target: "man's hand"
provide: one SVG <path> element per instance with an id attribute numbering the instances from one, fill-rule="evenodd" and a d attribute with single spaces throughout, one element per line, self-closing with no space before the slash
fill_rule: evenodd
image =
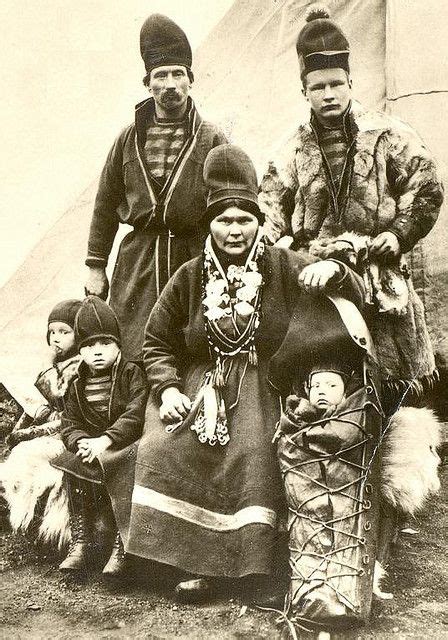
<path id="1" fill-rule="evenodd" d="M 84 463 L 90 463 L 112 445 L 112 440 L 107 435 L 103 435 L 96 438 L 82 438 L 77 441 L 78 450 L 76 455 L 80 457 Z"/>
<path id="2" fill-rule="evenodd" d="M 299 273 L 299 282 L 308 293 L 321 293 L 331 281 L 342 276 L 342 268 L 338 263 L 328 260 L 324 260 L 307 266 Z"/>
<path id="3" fill-rule="evenodd" d="M 109 287 L 109 283 L 106 274 L 105 268 L 101 267 L 89 267 L 89 273 L 87 281 L 85 287 L 85 295 L 95 295 L 99 297 L 104 300 L 106 300 L 108 295 Z"/>
<path id="4" fill-rule="evenodd" d="M 161 393 L 161 404 L 159 412 L 161 420 L 166 423 L 174 423 L 183 420 L 187 415 L 191 408 L 191 401 L 187 396 L 180 392 L 177 387 L 168 387 Z"/>
<path id="5" fill-rule="evenodd" d="M 398 238 L 394 233 L 386 231 L 376 236 L 370 247 L 370 255 L 373 257 L 389 258 L 396 257 L 400 254 L 400 247 Z"/>

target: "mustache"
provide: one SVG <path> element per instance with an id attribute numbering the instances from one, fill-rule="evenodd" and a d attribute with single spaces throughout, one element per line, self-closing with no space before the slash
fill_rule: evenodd
<path id="1" fill-rule="evenodd" d="M 178 97 L 180 96 L 180 92 L 175 89 L 168 89 L 164 90 L 161 97 L 163 98 L 161 99 L 168 98 Z"/>

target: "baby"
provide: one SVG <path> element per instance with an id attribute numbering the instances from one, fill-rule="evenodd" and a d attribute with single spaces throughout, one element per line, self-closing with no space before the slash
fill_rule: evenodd
<path id="1" fill-rule="evenodd" d="M 331 415 L 335 410 L 343 401 L 345 397 L 346 386 L 348 374 L 339 367 L 329 364 L 314 366 L 309 373 L 308 378 L 304 386 L 307 397 L 302 397 L 296 394 L 293 394 L 287 397 L 285 414 L 288 419 L 288 423 L 292 421 L 298 429 L 301 423 L 308 423 Z M 284 424 L 282 424 L 282 430 L 284 430 Z"/>

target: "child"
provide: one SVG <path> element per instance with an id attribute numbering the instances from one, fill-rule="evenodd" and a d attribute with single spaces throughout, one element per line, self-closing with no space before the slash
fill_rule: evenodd
<path id="1" fill-rule="evenodd" d="M 44 542 L 55 542 L 62 546 L 68 541 L 69 536 L 67 497 L 62 485 L 62 474 L 49 466 L 50 460 L 65 450 L 59 435 L 61 427 L 61 417 L 65 396 L 70 385 L 77 372 L 80 360 L 75 348 L 74 327 L 75 316 L 81 305 L 81 300 L 70 299 L 59 302 L 49 313 L 47 328 L 47 341 L 52 353 L 53 363 L 51 367 L 40 373 L 35 384 L 47 402 L 40 406 L 33 417 L 23 414 L 7 439 L 7 443 L 12 450 L 2 469 L 2 481 L 10 510 L 9 517 L 13 531 L 26 531 L 33 521 L 38 503 L 44 508 L 38 534 Z"/>
<path id="2" fill-rule="evenodd" d="M 77 373 L 80 357 L 75 347 L 74 330 L 75 316 L 81 305 L 81 300 L 69 299 L 58 303 L 49 314 L 47 330 L 47 341 L 52 353 L 52 366 L 38 375 L 35 385 L 47 402 L 38 408 L 30 424 L 30 418 L 24 413 L 7 439 L 8 444 L 12 449 L 20 442 L 41 436 L 59 433 L 61 426 L 61 415 L 63 408 L 63 400 L 70 384 Z"/>
<path id="3" fill-rule="evenodd" d="M 67 450 L 52 462 L 53 466 L 65 472 L 70 499 L 69 503 L 72 538 L 68 554 L 59 568 L 64 571 L 78 571 L 88 563 L 96 501 L 101 494 L 101 487 L 104 483 L 104 473 L 99 461 L 106 450 L 111 449 L 117 450 L 122 449 L 139 438 L 141 434 L 148 391 L 145 373 L 136 363 L 122 361 L 120 350 L 120 334 L 116 316 L 109 306 L 98 297 L 90 296 L 84 300 L 75 320 L 75 340 L 83 361 L 79 369 L 79 374 L 70 389 L 62 419 L 62 438 Z M 110 557 L 102 573 L 109 577 L 119 577 L 124 570 L 125 562 L 123 542 L 115 524 L 115 537 Z"/>

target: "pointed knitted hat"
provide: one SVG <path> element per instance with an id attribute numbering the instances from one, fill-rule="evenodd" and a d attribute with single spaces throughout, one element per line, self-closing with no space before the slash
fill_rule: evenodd
<path id="1" fill-rule="evenodd" d="M 341 68 L 349 73 L 349 42 L 338 25 L 330 19 L 330 15 L 325 8 L 316 7 L 311 9 L 306 17 L 306 23 L 300 32 L 296 44 L 296 48 L 299 59 L 300 70 L 302 81 L 308 72 L 330 68 Z"/>
<path id="2" fill-rule="evenodd" d="M 160 14 L 153 14 L 146 19 L 141 29 L 140 36 L 140 49 L 141 55 L 145 64 L 145 68 L 147 73 L 157 67 L 168 65 L 180 65 L 185 67 L 191 71 L 192 57 L 192 50 L 185 33 L 177 24 L 167 17 Z"/>

